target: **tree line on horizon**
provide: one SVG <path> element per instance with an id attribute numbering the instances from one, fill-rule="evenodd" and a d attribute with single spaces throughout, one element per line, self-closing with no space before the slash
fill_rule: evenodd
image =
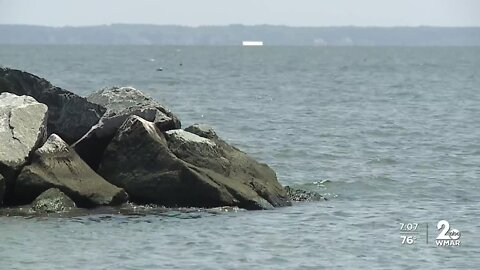
<path id="1" fill-rule="evenodd" d="M 254 40 L 263 41 L 265 45 L 286 46 L 480 46 L 480 27 L 297 27 L 266 25 L 247 26 L 243 25 L 211 26 L 190 27 L 173 25 L 142 25 L 115 24 L 111 25 L 72 27 L 55 27 L 24 25 L 0 25 L 0 44 L 87 44 L 110 45 L 241 45 L 243 40 Z"/>

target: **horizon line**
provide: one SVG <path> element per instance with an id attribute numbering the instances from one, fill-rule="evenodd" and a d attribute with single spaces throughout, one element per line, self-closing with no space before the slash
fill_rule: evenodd
<path id="1" fill-rule="evenodd" d="M 59 26 L 36 24 L 29 24 L 7 23 L 0 23 L 0 26 L 25 26 L 34 27 L 57 28 L 83 28 L 96 27 L 127 26 L 153 26 L 162 27 L 171 26 L 187 28 L 219 27 L 229 27 L 233 26 L 250 27 L 268 26 L 273 27 L 301 28 L 480 28 L 480 26 L 449 26 L 427 25 L 415 25 L 417 26 L 407 25 L 378 26 L 372 25 L 341 25 L 319 26 L 304 25 L 304 26 L 295 25 L 275 24 L 240 24 L 236 23 L 226 24 L 197 25 L 197 26 L 192 25 L 172 24 L 161 24 L 139 23 L 113 23 L 103 24 L 81 25 L 65 25 Z"/>

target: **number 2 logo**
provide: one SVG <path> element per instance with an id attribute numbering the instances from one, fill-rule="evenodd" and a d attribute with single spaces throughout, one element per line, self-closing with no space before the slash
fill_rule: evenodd
<path id="1" fill-rule="evenodd" d="M 437 230 L 441 230 L 439 234 L 436 239 L 439 240 L 456 240 L 460 238 L 460 234 L 459 230 L 455 229 L 450 229 L 450 225 L 448 221 L 444 220 L 440 220 L 437 224 Z"/>

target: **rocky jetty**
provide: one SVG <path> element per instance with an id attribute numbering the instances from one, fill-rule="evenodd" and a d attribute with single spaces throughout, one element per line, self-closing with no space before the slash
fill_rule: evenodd
<path id="1" fill-rule="evenodd" d="M 209 125 L 195 124 L 183 130 L 179 119 L 169 110 L 137 89 L 126 87 L 105 88 L 85 98 L 51 85 L 48 81 L 23 71 L 0 68 L 0 201 L 8 206 L 27 205 L 36 212 L 60 212 L 77 206 L 89 208 L 104 205 L 119 205 L 127 201 L 143 204 L 155 204 L 168 207 L 238 207 L 251 210 L 264 209 L 291 205 L 291 195 L 278 181 L 275 173 L 268 165 L 258 162 L 243 152 L 223 141 Z"/>

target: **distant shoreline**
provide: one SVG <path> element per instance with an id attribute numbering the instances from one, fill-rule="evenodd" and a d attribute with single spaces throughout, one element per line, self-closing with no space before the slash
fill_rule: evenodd
<path id="1" fill-rule="evenodd" d="M 480 27 L 433 27 L 429 26 L 409 27 L 360 27 L 346 26 L 324 27 L 301 27 L 266 25 L 247 26 L 243 25 L 213 26 L 204 26 L 150 25 L 128 24 L 113 24 L 111 25 L 89 26 L 72 26 L 58 27 L 23 25 L 0 25 L 0 44 L 20 45 L 24 44 L 39 45 L 131 45 L 214 46 L 241 46 L 243 40 L 254 40 L 263 41 L 266 46 L 480 46 Z"/>

